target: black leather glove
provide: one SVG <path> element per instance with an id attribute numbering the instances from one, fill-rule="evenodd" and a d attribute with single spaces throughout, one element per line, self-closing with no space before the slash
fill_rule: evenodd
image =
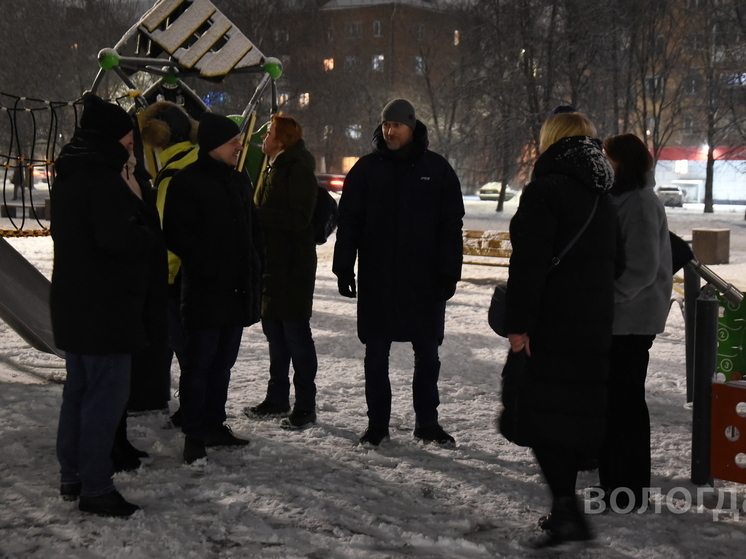
<path id="1" fill-rule="evenodd" d="M 338 289 L 340 294 L 345 297 L 352 298 L 356 298 L 356 286 L 355 279 L 354 275 L 352 276 L 344 276 L 338 278 Z"/>
<path id="2" fill-rule="evenodd" d="M 457 286 L 457 280 L 453 278 L 447 277 L 441 277 L 438 283 L 440 287 L 439 294 L 439 299 L 446 301 L 453 297 L 455 293 Z"/>

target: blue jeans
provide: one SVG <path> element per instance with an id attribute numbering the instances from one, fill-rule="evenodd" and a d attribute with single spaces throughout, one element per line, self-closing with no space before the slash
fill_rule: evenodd
<path id="1" fill-rule="evenodd" d="M 81 355 L 67 352 L 66 357 L 67 378 L 64 385 L 57 437 L 57 454 L 61 469 L 61 483 L 82 482 L 81 496 L 98 496 L 114 489 L 111 455 L 115 434 L 126 408 L 130 390 L 131 354 L 105 355 Z"/>
<path id="2" fill-rule="evenodd" d="M 414 407 L 416 416 L 416 427 L 434 426 L 438 424 L 439 393 L 437 384 L 439 379 L 440 363 L 438 352 L 439 343 L 437 339 L 412 341 L 414 353 L 414 370 L 412 386 Z M 392 340 L 367 340 L 364 364 L 365 374 L 365 390 L 368 412 L 369 424 L 373 426 L 387 427 L 390 421 L 392 396 L 389 375 L 389 356 Z"/>
<path id="3" fill-rule="evenodd" d="M 182 419 L 182 430 L 186 436 L 203 440 L 222 425 L 226 419 L 225 407 L 232 368 L 237 358 L 243 331 L 242 326 L 204 329 L 186 328 L 187 339 L 180 379 L 180 399 Z"/>
<path id="4" fill-rule="evenodd" d="M 315 378 L 318 366 L 317 356 L 310 326 L 310 319 L 300 320 L 284 320 L 262 319 L 262 327 L 269 344 L 270 362 L 270 379 L 268 385 L 266 400 L 281 405 L 289 404 L 289 372 L 291 361 L 294 369 L 293 383 L 295 390 L 295 408 L 304 411 L 314 411 L 316 404 L 316 393 Z"/>

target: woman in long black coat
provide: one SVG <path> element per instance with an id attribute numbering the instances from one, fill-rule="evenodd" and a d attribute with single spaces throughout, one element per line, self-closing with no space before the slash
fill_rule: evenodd
<path id="1" fill-rule="evenodd" d="M 318 364 L 316 351 L 310 326 L 317 261 L 314 231 L 311 221 L 316 202 L 318 187 L 314 173 L 315 160 L 305 147 L 302 128 L 296 120 L 286 115 L 276 114 L 263 138 L 263 151 L 269 158 L 268 170 L 255 195 L 258 215 L 265 234 L 267 259 L 262 288 L 262 327 L 269 343 L 270 361 L 270 376 L 265 401 L 244 411 L 251 417 L 266 417 L 286 414 L 290 411 L 289 396 L 290 387 L 289 372 L 291 361 L 294 371 L 295 402 L 292 413 L 282 425 L 292 428 L 306 427 L 316 421 L 316 389 L 315 380 Z"/>
<path id="2" fill-rule="evenodd" d="M 576 113 L 556 115 L 547 120 L 541 132 L 541 155 L 535 165 L 533 180 L 524 190 L 519 207 L 510 225 L 512 247 L 505 322 L 512 349 L 503 376 L 520 378 L 516 398 L 503 396 L 515 430 L 509 435 L 517 443 L 532 448 L 553 495 L 552 515 L 544 527 L 550 534 L 540 545 L 554 545 L 569 540 L 585 540 L 593 537 L 574 497 L 576 476 L 580 467 L 600 445 L 603 437 L 607 390 L 606 385 L 613 310 L 613 289 L 617 252 L 617 219 L 613 204 L 606 193 L 612 185 L 613 173 L 604 157 L 593 126 L 584 116 Z M 552 267 L 552 260 L 570 243 L 591 214 L 596 200 L 596 210 L 586 229 L 559 263 Z"/>

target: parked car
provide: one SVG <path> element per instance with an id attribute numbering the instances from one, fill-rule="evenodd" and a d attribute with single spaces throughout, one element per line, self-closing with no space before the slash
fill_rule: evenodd
<path id="1" fill-rule="evenodd" d="M 322 174 L 316 173 L 317 184 L 330 192 L 341 193 L 344 185 L 345 175 L 329 174 Z"/>
<path id="2" fill-rule="evenodd" d="M 664 206 L 675 207 L 683 207 L 684 193 L 680 187 L 672 185 L 663 185 L 655 187 L 655 191 L 659 199 L 660 199 Z"/>
<path id="3" fill-rule="evenodd" d="M 481 200 L 498 200 L 502 186 L 502 182 L 496 181 L 498 182 L 489 182 L 482 186 L 477 192 L 477 194 Z M 504 201 L 508 201 L 517 195 L 517 192 L 508 186 L 506 189 Z"/>
<path id="4" fill-rule="evenodd" d="M 35 166 L 32 171 L 34 187 L 38 189 L 45 189 L 49 188 L 51 178 L 48 171 L 46 167 L 40 166 Z"/>

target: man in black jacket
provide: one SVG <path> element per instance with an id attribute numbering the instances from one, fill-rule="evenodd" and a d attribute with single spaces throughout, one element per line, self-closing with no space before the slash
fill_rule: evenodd
<path id="1" fill-rule="evenodd" d="M 332 269 L 338 278 L 339 293 L 354 298 L 358 286 L 358 336 L 365 345 L 365 387 L 369 424 L 359 443 L 375 447 L 388 438 L 391 409 L 391 388 L 389 378 L 389 351 L 393 341 L 412 341 L 415 358 L 413 384 L 413 398 L 416 417 L 414 435 L 419 441 L 453 444 L 454 440 L 438 423 L 439 394 L 437 384 L 440 368 L 438 348 L 443 339 L 446 301 L 452 297 L 461 274 L 463 202 L 458 178 L 449 163 L 441 156 L 428 150 L 427 128 L 415 116 L 414 108 L 407 100 L 395 99 L 382 110 L 381 123 L 373 135 L 374 152 L 360 159 L 347 175 L 339 207 L 339 222 Z M 359 276 L 356 287 L 354 268 L 357 259 Z"/>
<path id="2" fill-rule="evenodd" d="M 78 129 L 56 161 L 57 177 L 51 192 L 51 226 L 54 243 L 54 265 L 50 301 L 52 323 L 56 346 L 65 351 L 67 376 L 63 392 L 57 440 L 57 453 L 61 466 L 61 494 L 67 501 L 80 497 L 79 510 L 109 516 L 129 516 L 140 508 L 125 500 L 114 488 L 111 454 L 116 430 L 123 416 L 130 392 L 131 356 L 164 335 L 156 330 L 159 324 L 165 326 L 165 297 L 161 306 L 153 297 L 155 287 L 166 280 L 166 254 L 155 208 L 147 205 L 139 188 L 133 189 L 121 174 L 133 150 L 133 122 L 122 108 L 89 94 Z"/>
<path id="3" fill-rule="evenodd" d="M 199 153 L 196 161 L 179 172 L 170 183 L 165 203 L 163 223 L 168 248 L 182 260 L 182 316 L 187 337 L 179 388 L 183 431 L 185 435 L 184 461 L 190 463 L 207 456 L 205 447 L 246 445 L 250 441 L 235 437 L 224 423 L 226 419 L 225 407 L 231 371 L 238 354 L 243 328 L 259 321 L 261 296 L 260 283 L 264 257 L 264 240 L 254 204 L 248 174 L 236 172 L 235 167 L 242 147 L 238 125 L 226 117 L 207 112 L 200 120 L 198 132 Z"/>

